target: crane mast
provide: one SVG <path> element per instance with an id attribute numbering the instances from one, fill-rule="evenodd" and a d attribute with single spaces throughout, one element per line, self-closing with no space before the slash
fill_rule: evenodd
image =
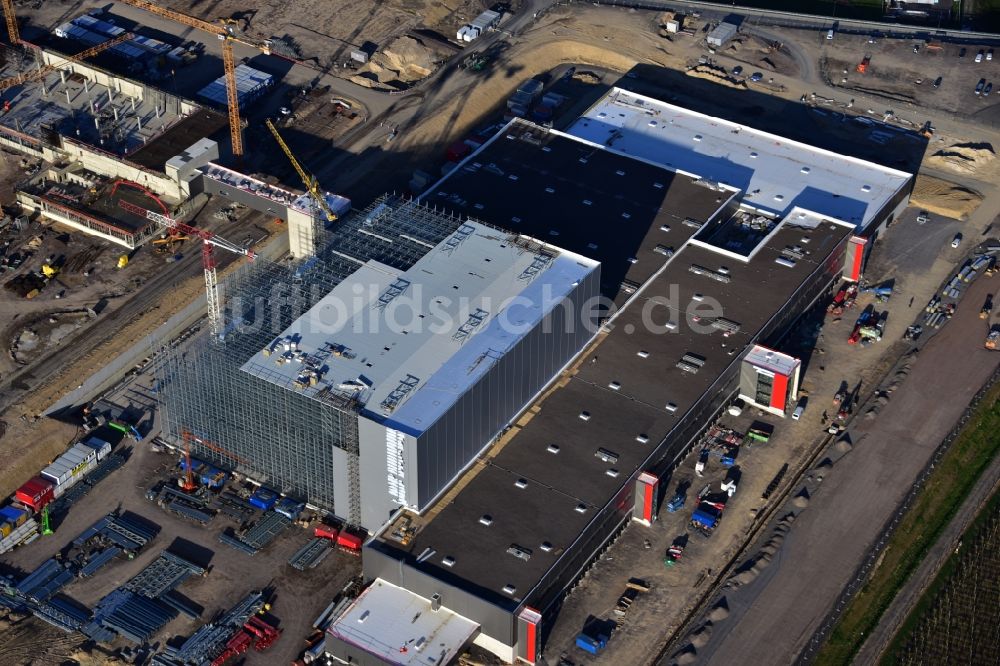
<path id="1" fill-rule="evenodd" d="M 218 23 L 213 23 L 162 7 L 147 0 L 120 0 L 124 3 L 193 28 L 216 35 L 222 42 L 222 50 L 227 98 L 227 106 L 233 155 L 239 159 L 245 154 L 242 139 L 242 122 L 240 118 L 235 71 L 235 60 L 232 43 L 237 42 L 254 47 L 266 54 L 270 54 L 270 44 L 267 40 L 256 42 L 238 38 L 233 20 L 223 20 Z"/>
<path id="2" fill-rule="evenodd" d="M 13 0 L 3 0 L 3 7 L 9 39 L 12 46 L 18 46 L 20 42 L 19 31 L 16 18 L 14 11 Z"/>
<path id="3" fill-rule="evenodd" d="M 303 168 L 289 148 L 269 118 L 265 123 L 302 181 L 308 193 L 320 208 L 327 222 L 335 221 L 337 217 L 327 203 L 320 189 L 317 179 Z"/>

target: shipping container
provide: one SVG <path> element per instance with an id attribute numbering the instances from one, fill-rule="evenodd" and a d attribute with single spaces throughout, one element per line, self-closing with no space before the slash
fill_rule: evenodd
<path id="1" fill-rule="evenodd" d="M 342 549 L 354 553 L 360 553 L 363 543 L 363 539 L 355 535 L 344 532 L 340 532 L 337 538 L 337 545 Z"/>
<path id="2" fill-rule="evenodd" d="M 314 533 L 315 537 L 327 539 L 332 541 L 336 541 L 340 531 L 335 528 L 324 525 L 315 526 Z"/>
<path id="3" fill-rule="evenodd" d="M 68 487 L 67 483 L 72 484 L 96 466 L 97 460 L 97 451 L 90 447 L 78 443 L 42 471 L 41 475 L 56 485 L 55 493 L 57 497 Z"/>
<path id="4" fill-rule="evenodd" d="M 29 515 L 27 511 L 13 506 L 8 506 L 6 507 L 0 508 L 0 520 L 10 523 L 14 527 L 18 527 L 28 520 Z"/>
<path id="5" fill-rule="evenodd" d="M 91 437 L 82 443 L 96 452 L 97 456 L 96 458 L 98 462 L 104 459 L 111 451 L 112 445 L 108 442 L 95 437 Z"/>
<path id="6" fill-rule="evenodd" d="M 15 493 L 15 500 L 25 506 L 36 512 L 40 511 L 46 505 L 53 500 L 54 484 L 40 476 L 36 476 L 21 486 Z"/>
<path id="7" fill-rule="evenodd" d="M 272 509 L 278 499 L 278 495 L 276 492 L 264 487 L 261 487 L 251 495 L 248 501 L 250 505 L 265 511 Z"/>

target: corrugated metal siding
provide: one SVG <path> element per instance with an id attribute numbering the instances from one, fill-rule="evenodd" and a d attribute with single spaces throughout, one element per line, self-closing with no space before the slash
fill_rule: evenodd
<path id="1" fill-rule="evenodd" d="M 599 295 L 600 275 L 596 269 L 568 295 L 564 304 L 557 305 L 550 314 L 496 362 L 477 384 L 465 393 L 446 414 L 429 428 L 412 446 L 410 452 L 411 469 L 415 469 L 419 506 L 425 507 L 475 456 L 531 399 L 589 340 L 595 328 L 581 325 L 580 317 L 586 301 Z"/>

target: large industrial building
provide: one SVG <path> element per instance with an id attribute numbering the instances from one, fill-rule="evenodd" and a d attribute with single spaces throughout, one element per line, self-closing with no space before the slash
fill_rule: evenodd
<path id="1" fill-rule="evenodd" d="M 237 469 L 252 479 L 327 510 L 353 524 L 376 531 L 400 507 L 423 512 L 528 401 L 580 350 L 595 330 L 597 313 L 586 312 L 584 305 L 598 294 L 600 271 L 598 262 L 523 235 L 435 212 L 420 204 L 387 199 L 340 222 L 324 253 L 290 268 L 254 263 L 227 285 L 228 317 L 224 341 L 205 340 L 199 349 L 171 357 L 166 365 L 163 390 L 169 432 L 189 440 L 196 454 Z"/>
<path id="2" fill-rule="evenodd" d="M 358 598 L 330 625 L 326 649 L 339 660 L 355 664 L 444 662 L 472 642 L 508 661 L 537 662 L 564 595 L 610 539 L 634 519 L 646 525 L 655 517 L 657 482 L 684 456 L 701 432 L 739 392 L 741 377 L 754 362 L 770 373 L 765 345 L 777 347 L 792 323 L 842 276 L 853 236 L 905 204 L 910 177 L 860 163 L 853 170 L 858 180 L 851 180 L 846 166 L 840 167 L 839 180 L 817 176 L 815 188 L 794 181 L 787 172 L 793 164 L 800 175 L 835 170 L 827 156 L 801 149 L 790 156 L 769 155 L 764 144 L 749 148 L 745 162 L 762 166 L 741 168 L 730 156 L 684 152 L 620 130 L 618 140 L 608 140 L 614 132 L 581 121 L 574 127 L 593 130 L 591 139 L 553 131 L 516 119 L 424 195 L 425 201 L 539 238 L 554 239 L 564 248 L 600 261 L 605 320 L 603 329 L 554 385 L 429 513 L 405 512 L 365 546 L 364 572 L 378 591 Z M 708 121 L 684 130 L 699 147 L 730 139 L 733 128 Z M 671 117 L 633 105 L 613 112 L 620 121 L 632 112 L 649 129 Z M 761 395 L 768 405 L 794 400 L 797 364 L 777 368 L 791 378 L 778 398 Z M 399 608 L 421 614 L 419 628 L 402 621 Z M 606 98 L 588 114 L 611 113 L 600 106 L 616 103 Z M 768 158 L 785 174 L 767 174 Z"/>

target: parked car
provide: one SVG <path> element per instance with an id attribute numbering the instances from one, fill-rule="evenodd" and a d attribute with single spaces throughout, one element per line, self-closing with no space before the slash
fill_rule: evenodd
<path id="1" fill-rule="evenodd" d="M 962 233 L 957 233 L 954 237 L 951 243 L 951 248 L 958 248 L 962 241 L 963 237 Z"/>
<path id="2" fill-rule="evenodd" d="M 938 88 L 941 84 L 944 78 L 940 76 L 935 79 L 935 80 L 932 84 L 934 88 Z"/>
<path id="3" fill-rule="evenodd" d="M 975 95 L 981 95 L 982 92 L 986 84 L 986 80 L 982 77 L 977 84 L 975 88 Z"/>
<path id="4" fill-rule="evenodd" d="M 755 72 L 751 75 L 750 80 L 754 82 L 758 82 L 762 80 L 764 75 L 760 72 Z"/>
<path id="5" fill-rule="evenodd" d="M 920 211 L 915 221 L 919 224 L 926 224 L 929 220 L 929 215 L 927 211 Z"/>
<path id="6" fill-rule="evenodd" d="M 736 65 L 732 70 L 732 74 L 733 76 L 737 76 L 741 74 L 743 70 L 742 66 Z"/>
<path id="7" fill-rule="evenodd" d="M 982 62 L 984 56 L 984 52 L 981 48 L 975 57 L 975 62 L 978 63 Z"/>

